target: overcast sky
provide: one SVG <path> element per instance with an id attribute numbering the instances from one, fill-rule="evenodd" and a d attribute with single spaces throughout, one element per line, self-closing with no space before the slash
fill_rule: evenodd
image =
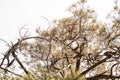
<path id="1" fill-rule="evenodd" d="M 69 16 L 69 12 L 67 12 L 67 8 L 73 3 L 77 2 L 79 0 L 0 0 L 0 39 L 11 40 L 17 39 L 18 35 L 19 28 L 26 24 L 28 24 L 28 28 L 30 28 L 34 29 L 39 26 L 46 27 L 48 25 L 45 19 L 40 16 L 42 16 L 48 18 L 48 20 L 52 20 L 57 18 L 66 17 L 64 16 Z M 113 0 L 89 0 L 89 5 L 95 9 L 98 15 L 99 20 L 104 20 L 106 15 L 109 13 L 112 8 L 113 3 L 112 5 Z"/>

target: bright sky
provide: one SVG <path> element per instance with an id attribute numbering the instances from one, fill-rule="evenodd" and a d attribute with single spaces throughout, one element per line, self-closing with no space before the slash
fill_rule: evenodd
<path id="1" fill-rule="evenodd" d="M 34 29 L 39 26 L 43 25 L 42 28 L 47 27 L 48 24 L 45 19 L 40 16 L 42 16 L 46 17 L 50 21 L 56 18 L 59 18 L 64 17 L 69 15 L 70 14 L 66 11 L 69 6 L 73 3 L 79 1 L 77 0 L 0 0 L 0 38 L 7 40 L 13 40 L 17 38 L 18 36 L 18 29 L 24 25 L 26 24 L 30 25 L 27 27 Z M 112 9 L 113 1 L 114 0 L 89 0 L 89 5 L 94 8 L 97 12 L 99 20 L 103 20 L 106 18 L 104 18 L 107 14 Z"/>

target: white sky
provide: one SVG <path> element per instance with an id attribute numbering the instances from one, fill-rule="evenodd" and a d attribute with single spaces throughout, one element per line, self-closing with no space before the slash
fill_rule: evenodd
<path id="1" fill-rule="evenodd" d="M 45 19 L 41 18 L 41 16 L 43 16 L 49 19 L 50 21 L 56 18 L 59 18 L 64 17 L 69 15 L 70 14 L 66 11 L 69 6 L 73 3 L 79 1 L 77 0 L 0 0 L 0 38 L 7 40 L 13 40 L 17 38 L 18 36 L 18 28 L 22 27 L 22 25 L 27 24 L 28 24 L 30 28 L 34 29 L 42 24 L 44 28 L 45 27 L 48 25 L 46 25 L 47 23 Z M 89 0 L 89 2 L 90 6 L 94 8 L 97 12 L 99 20 L 104 20 L 107 14 L 112 8 L 113 3 L 112 5 L 113 0 Z"/>

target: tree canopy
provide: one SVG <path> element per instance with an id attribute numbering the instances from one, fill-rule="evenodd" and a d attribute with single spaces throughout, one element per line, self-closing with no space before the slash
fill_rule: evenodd
<path id="1" fill-rule="evenodd" d="M 24 26 L 20 31 L 20 37 L 16 43 L 12 42 L 10 44 L 3 40 L 7 45 L 9 47 L 7 51 L 3 54 L 3 56 L 0 61 L 0 69 L 1 78 L 5 78 L 6 79 L 11 75 L 15 75 L 20 78 L 18 79 L 33 80 L 81 80 L 85 80 L 114 79 L 120 79 L 120 25 L 120 8 L 118 2 L 116 1 L 112 11 L 108 17 L 110 21 L 111 22 L 107 23 L 97 21 L 97 16 L 94 10 L 87 6 L 85 0 L 80 0 L 80 1 L 72 5 L 69 9 L 69 10 L 73 15 L 69 17 L 63 18 L 59 20 L 54 20 L 53 25 L 51 26 L 47 29 L 43 31 L 39 28 L 35 30 L 37 34 L 36 36 L 32 36 L 27 34 L 27 30 L 25 33 L 21 33 L 24 28 Z M 16 72 L 17 68 L 20 71 L 24 71 L 20 75 L 19 72 Z M 15 66 L 18 65 L 18 67 Z"/>

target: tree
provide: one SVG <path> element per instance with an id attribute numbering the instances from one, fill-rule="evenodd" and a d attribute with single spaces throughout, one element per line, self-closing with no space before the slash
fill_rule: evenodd
<path id="1" fill-rule="evenodd" d="M 114 3 L 116 4 L 113 11 L 109 16 L 112 24 L 108 27 L 106 23 L 101 23 L 96 20 L 96 16 L 95 11 L 86 6 L 86 0 L 82 0 L 77 3 L 72 5 L 69 9 L 70 11 L 73 15 L 70 17 L 64 18 L 59 20 L 55 20 L 52 27 L 47 30 L 41 31 L 38 27 L 36 30 L 37 36 L 33 37 L 29 37 L 26 33 L 17 40 L 19 41 L 11 46 L 10 46 L 9 50 L 5 53 L 0 65 L 0 68 L 6 72 L 9 72 L 18 76 L 21 76 L 9 70 L 9 68 L 13 65 L 15 61 L 18 63 L 25 73 L 29 75 L 29 73 L 34 72 L 35 72 L 35 77 L 37 74 L 37 78 L 40 78 L 44 80 L 49 80 L 53 78 L 58 79 L 58 78 L 62 79 L 66 79 L 77 80 L 84 77 L 87 80 L 109 79 L 120 79 L 120 71 L 119 67 L 120 61 L 120 30 L 120 9 L 117 3 L 119 2 Z M 24 62 L 20 61 L 18 54 L 21 54 L 29 60 Z M 24 64 L 26 64 L 30 67 L 26 69 L 26 68 Z M 33 42 L 28 40 L 33 39 Z M 14 59 L 10 60 L 11 56 Z"/>

